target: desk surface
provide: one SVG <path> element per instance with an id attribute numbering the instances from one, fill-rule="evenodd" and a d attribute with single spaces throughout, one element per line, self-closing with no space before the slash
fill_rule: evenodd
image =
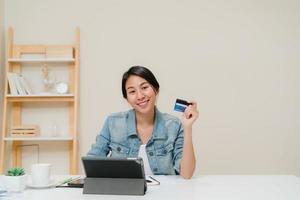
<path id="1" fill-rule="evenodd" d="M 145 196 L 129 196 L 107 195 L 82 195 L 82 188 L 61 188 L 39 189 L 27 189 L 21 193 L 10 194 L 9 196 L 4 197 L 0 197 L 0 199 L 4 199 L 41 200 L 54 200 L 62 199 L 67 200 L 97 200 L 102 199 L 109 200 L 144 199 L 142 200 L 153 199 L 189 200 L 228 200 L 264 200 L 268 199 L 273 200 L 300 200 L 300 178 L 290 175 L 209 175 L 196 177 L 190 180 L 185 180 L 178 176 L 155 176 L 162 184 L 155 186 L 148 186 L 148 190 Z"/>

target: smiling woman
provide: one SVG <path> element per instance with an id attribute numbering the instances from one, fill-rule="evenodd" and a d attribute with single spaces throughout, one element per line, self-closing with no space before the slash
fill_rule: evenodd
<path id="1" fill-rule="evenodd" d="M 159 83 L 151 71 L 145 67 L 139 66 L 133 66 L 123 74 L 122 83 L 122 93 L 124 97 L 133 109 L 123 112 L 112 114 L 108 117 L 100 133 L 96 138 L 96 143 L 92 147 L 88 153 L 89 156 L 101 156 L 105 157 L 109 155 L 113 157 L 143 157 L 145 172 L 147 175 L 156 174 L 172 175 L 179 174 L 185 178 L 191 178 L 195 168 L 195 158 L 192 140 L 192 125 L 198 117 L 197 105 L 196 102 L 191 101 L 189 106 L 184 110 L 181 120 L 168 114 L 162 113 L 156 108 L 156 101 L 159 90 Z"/>

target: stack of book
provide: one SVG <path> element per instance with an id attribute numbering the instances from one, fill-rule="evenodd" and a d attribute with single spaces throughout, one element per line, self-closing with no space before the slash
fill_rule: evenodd
<path id="1" fill-rule="evenodd" d="M 7 75 L 10 92 L 11 95 L 28 95 L 32 94 L 32 91 L 29 85 L 25 79 L 21 74 L 9 72 Z"/>

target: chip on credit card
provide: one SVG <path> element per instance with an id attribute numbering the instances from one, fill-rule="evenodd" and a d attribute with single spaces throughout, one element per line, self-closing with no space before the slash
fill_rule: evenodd
<path id="1" fill-rule="evenodd" d="M 174 105 L 174 110 L 180 112 L 184 112 L 187 106 L 188 107 L 190 105 L 191 105 L 193 104 L 188 102 L 188 101 L 180 99 L 176 99 L 175 106 Z"/>

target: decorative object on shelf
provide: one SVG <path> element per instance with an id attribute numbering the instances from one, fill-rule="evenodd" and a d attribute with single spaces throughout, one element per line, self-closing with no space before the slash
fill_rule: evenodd
<path id="1" fill-rule="evenodd" d="M 14 137 L 30 137 L 37 136 L 39 133 L 39 127 L 36 125 L 23 125 L 19 126 L 13 126 L 11 130 L 11 136 Z"/>
<path id="2" fill-rule="evenodd" d="M 27 176 L 25 173 L 24 169 L 19 167 L 13 167 L 15 168 L 10 168 L 5 175 L 4 178 L 5 189 L 10 192 L 20 192 L 24 190 L 26 186 Z"/>
<path id="3" fill-rule="evenodd" d="M 58 128 L 57 124 L 53 124 L 51 128 L 52 128 L 52 137 L 56 137 L 59 136 L 58 132 Z"/>
<path id="4" fill-rule="evenodd" d="M 47 93 L 51 93 L 51 91 L 54 85 L 55 85 L 56 79 L 54 75 L 52 74 L 54 73 L 50 73 L 49 70 L 48 66 L 45 63 L 44 66 L 42 68 L 43 81 L 44 87 L 44 92 Z"/>
<path id="5" fill-rule="evenodd" d="M 67 94 L 68 92 L 68 84 L 64 82 L 59 82 L 55 84 L 55 89 L 58 94 Z"/>

